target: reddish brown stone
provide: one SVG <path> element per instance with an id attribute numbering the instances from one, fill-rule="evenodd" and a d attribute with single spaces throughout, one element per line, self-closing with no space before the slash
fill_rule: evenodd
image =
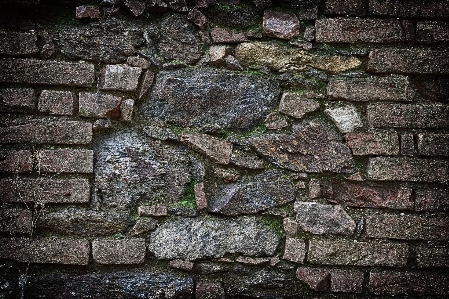
<path id="1" fill-rule="evenodd" d="M 155 206 L 140 206 L 138 209 L 138 215 L 141 216 L 157 216 L 155 217 L 162 216 L 166 216 L 167 214 L 167 207 L 165 206 L 157 206 L 153 205 Z"/>
<path id="2" fill-rule="evenodd" d="M 415 207 L 416 211 L 449 211 L 449 190 L 445 189 L 428 189 L 426 190 L 416 190 Z"/>
<path id="3" fill-rule="evenodd" d="M 76 7 L 76 18 L 79 19 L 87 18 L 94 19 L 99 19 L 100 17 L 100 10 L 98 6 L 83 6 L 85 5 Z"/>
<path id="4" fill-rule="evenodd" d="M 0 111 L 11 112 L 26 112 L 34 110 L 36 108 L 35 97 L 34 89 L 28 88 L 9 88 L 5 89 L 0 89 Z"/>
<path id="5" fill-rule="evenodd" d="M 293 93 L 283 93 L 279 106 L 279 112 L 292 116 L 296 118 L 301 118 L 308 113 L 319 110 L 320 106 L 319 102 L 315 100 L 301 97 Z"/>
<path id="6" fill-rule="evenodd" d="M 209 158 L 213 161 L 220 164 L 228 164 L 230 160 L 232 152 L 232 143 L 220 140 L 205 134 L 198 134 L 182 133 L 181 140 L 186 143 L 199 152 Z"/>
<path id="7" fill-rule="evenodd" d="M 248 41 L 248 40 L 243 33 L 235 33 L 231 31 L 221 28 L 216 28 L 212 29 L 210 34 L 211 34 L 212 41 L 215 43 L 239 43 L 243 42 Z"/>
<path id="8" fill-rule="evenodd" d="M 14 234 L 12 233 L 29 234 L 33 231 L 33 223 L 32 214 L 31 210 L 27 209 L 13 208 L 6 208 L 2 207 L 0 211 L 0 232 Z"/>
<path id="9" fill-rule="evenodd" d="M 298 19 L 295 15 L 288 13 L 276 11 L 265 11 L 263 18 L 263 35 L 276 38 L 285 39 L 290 39 L 299 35 L 300 24 Z"/>
<path id="10" fill-rule="evenodd" d="M 326 0 L 325 10 L 325 14 L 334 15 L 344 15 L 363 16 L 366 14 L 367 6 L 367 1 L 363 0 Z"/>
<path id="11" fill-rule="evenodd" d="M 120 106 L 122 99 L 121 97 L 105 94 L 97 93 L 79 92 L 79 115 L 86 117 L 95 117 L 116 119 L 116 120 L 120 118 Z"/>
<path id="12" fill-rule="evenodd" d="M 399 17 L 446 17 L 449 13 L 449 0 L 437 0 L 415 1 L 391 0 L 369 0 L 369 13 L 376 15 L 385 15 Z"/>
<path id="13" fill-rule="evenodd" d="M 371 292 L 377 295 L 433 295 L 431 296 L 440 295 L 445 295 L 449 294 L 449 278 L 448 274 L 428 272 L 396 272 L 384 271 L 382 272 L 371 272 L 370 274 L 368 287 Z"/>
<path id="14" fill-rule="evenodd" d="M 418 145 L 418 154 L 426 156 L 449 156 L 449 134 L 427 133 L 428 134 L 421 133 L 417 135 Z"/>
<path id="15" fill-rule="evenodd" d="M 329 270 L 317 268 L 311 268 L 299 267 L 296 272 L 296 275 L 298 279 L 304 282 L 312 289 L 316 291 L 330 291 L 330 274 Z"/>
<path id="16" fill-rule="evenodd" d="M 12 55 L 16 56 L 29 55 L 35 54 L 39 52 L 39 48 L 37 46 L 37 35 L 35 31 L 25 32 L 17 32 L 0 30 L 0 55 Z"/>
<path id="17" fill-rule="evenodd" d="M 225 292 L 221 284 L 222 283 L 204 282 L 198 282 L 196 285 L 196 293 L 195 298 L 198 299 L 224 299 L 225 297 Z"/>
<path id="18" fill-rule="evenodd" d="M 145 10 L 146 7 L 145 2 L 140 1 L 136 0 L 125 0 L 124 3 L 124 4 L 134 16 L 138 16 L 142 15 Z"/>
<path id="19" fill-rule="evenodd" d="M 286 116 L 285 116 L 274 112 L 267 115 L 264 122 L 267 129 L 272 130 L 276 130 L 284 128 L 289 126 Z"/>
<path id="20" fill-rule="evenodd" d="M 347 145 L 351 148 L 353 155 L 399 155 L 399 140 L 398 136 L 396 132 L 386 131 L 373 131 L 375 132 L 359 133 L 346 133 L 346 141 Z"/>
<path id="21" fill-rule="evenodd" d="M 417 22 L 417 27 L 416 31 L 417 39 L 420 42 L 426 43 L 441 42 L 449 42 L 449 22 L 428 21 L 426 22 Z"/>
<path id="22" fill-rule="evenodd" d="M 19 150 L 17 151 L 0 151 L 0 172 L 13 172 L 18 173 L 31 172 L 33 167 L 32 162 L 32 155 L 30 151 L 26 150 Z"/>
<path id="23" fill-rule="evenodd" d="M 193 269 L 194 263 L 187 261 L 177 259 L 175 260 L 171 260 L 169 264 L 170 264 L 170 267 L 175 268 L 186 271 L 190 271 Z"/>
<path id="24" fill-rule="evenodd" d="M 306 250 L 306 246 L 304 240 L 302 240 L 294 238 L 286 238 L 285 249 L 283 257 L 283 259 L 291 261 L 298 263 L 304 263 L 305 256 Z"/>
<path id="25" fill-rule="evenodd" d="M 73 93 L 68 91 L 43 90 L 39 98 L 38 105 L 39 112 L 57 115 L 73 115 L 74 109 L 74 105 L 75 97 Z"/>
<path id="26" fill-rule="evenodd" d="M 207 203 L 206 196 L 204 190 L 204 184 L 202 183 L 197 183 L 199 184 L 195 184 L 194 188 L 196 203 L 198 211 L 199 210 L 204 209 L 207 207 Z"/>
<path id="27" fill-rule="evenodd" d="M 356 183 L 344 183 L 331 183 L 323 185 L 323 194 L 326 199 L 331 202 L 347 206 L 355 207 L 376 208 L 409 209 L 413 209 L 414 205 L 411 189 L 388 187 L 379 187 Z"/>
<path id="28" fill-rule="evenodd" d="M 411 133 L 403 133 L 405 134 L 401 134 L 400 138 L 401 150 L 401 155 L 410 156 L 412 156 L 416 154 L 415 146 L 414 135 Z"/>
<path id="29" fill-rule="evenodd" d="M 363 271 L 339 270 L 312 268 L 300 268 L 297 269 L 296 275 L 298 279 L 307 283 L 309 287 L 316 291 L 335 292 L 346 292 L 361 293 L 364 276 Z"/>
<path id="30" fill-rule="evenodd" d="M 424 245 L 416 248 L 416 258 L 417 264 L 419 268 L 439 267 L 448 268 L 449 266 L 449 247 L 429 246 Z"/>
<path id="31" fill-rule="evenodd" d="M 92 241 L 92 254 L 95 261 L 100 264 L 139 264 L 144 262 L 145 258 L 146 248 L 145 243 L 145 239 L 135 238 L 134 239 L 112 240 L 107 240 L 105 239 Z"/>
<path id="32" fill-rule="evenodd" d="M 406 240 L 449 240 L 449 218 L 430 217 L 409 215 L 401 215 L 385 214 L 383 215 L 378 215 L 368 216 L 366 219 L 366 235 L 370 238 L 384 238 Z"/>
<path id="33" fill-rule="evenodd" d="M 36 155 L 37 163 L 37 169 L 39 172 L 50 173 L 93 173 L 93 150 L 77 149 L 59 149 L 57 150 L 42 150 L 38 151 Z"/>
<path id="34" fill-rule="evenodd" d="M 187 16 L 187 18 L 195 24 L 195 25 L 204 30 L 207 29 L 208 25 L 208 22 L 206 17 L 199 9 L 195 8 L 194 8 L 190 10 Z"/>
<path id="35" fill-rule="evenodd" d="M 404 41 L 404 33 L 401 24 L 399 20 L 361 19 L 318 19 L 315 24 L 316 34 L 316 42 L 323 43 L 388 43 Z"/>

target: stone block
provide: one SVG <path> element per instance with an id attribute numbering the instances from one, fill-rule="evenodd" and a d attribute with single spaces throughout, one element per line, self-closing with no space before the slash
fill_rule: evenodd
<path id="1" fill-rule="evenodd" d="M 20 150 L 4 151 L 0 150 L 0 172 L 7 172 L 22 173 L 31 172 L 33 167 L 32 162 L 32 153 L 27 150 Z"/>
<path id="2" fill-rule="evenodd" d="M 297 95 L 293 93 L 284 93 L 281 98 L 281 100 L 278 108 L 280 112 L 293 117 L 297 118 L 301 118 L 305 115 L 311 112 L 319 110 L 320 106 L 319 102 L 315 100 L 302 97 Z"/>
<path id="3" fill-rule="evenodd" d="M 36 155 L 37 163 L 37 171 L 45 173 L 93 173 L 93 150 L 77 149 L 67 149 L 49 150 L 42 150 L 38 151 Z"/>
<path id="4" fill-rule="evenodd" d="M 218 282 L 203 282 L 201 281 L 196 284 L 196 292 L 195 299 L 225 299 L 225 291 L 223 288 L 222 284 Z"/>
<path id="5" fill-rule="evenodd" d="M 449 42 L 449 22 L 433 21 L 426 21 L 422 22 L 417 22 L 416 33 L 416 38 L 419 42 L 426 43 L 445 42 Z"/>
<path id="6" fill-rule="evenodd" d="M 263 19 L 263 35 L 270 37 L 278 38 L 283 39 L 290 39 L 299 35 L 300 24 L 298 18 L 294 14 L 277 11 L 272 11 L 268 10 L 264 12 Z"/>
<path id="7" fill-rule="evenodd" d="M 369 13 L 375 15 L 384 15 L 398 17 L 409 17 L 413 18 L 426 17 L 446 17 L 449 13 L 449 1 L 445 0 L 412 1 L 392 0 L 384 1 L 386 0 L 369 0 Z"/>
<path id="8" fill-rule="evenodd" d="M 146 248 L 145 243 L 145 239 L 136 238 L 132 239 L 112 240 L 103 239 L 99 239 L 92 241 L 92 252 L 93 258 L 97 263 L 102 264 L 139 264 L 145 261 Z"/>
<path id="9" fill-rule="evenodd" d="M 449 191 L 445 189 L 437 188 L 433 188 L 435 189 L 416 190 L 415 203 L 415 209 L 418 211 L 449 211 Z"/>
<path id="10" fill-rule="evenodd" d="M 335 122 L 336 125 L 342 133 L 347 133 L 352 132 L 358 128 L 362 127 L 363 125 L 362 121 L 360 117 L 357 109 L 354 105 L 350 104 L 346 104 L 344 105 L 340 105 L 327 108 L 323 111 Z"/>
<path id="11" fill-rule="evenodd" d="M 359 16 L 363 16 L 366 14 L 368 6 L 367 1 L 361 0 L 326 0 L 324 13 L 330 15 L 344 15 Z"/>
<path id="12" fill-rule="evenodd" d="M 299 227 L 298 223 L 293 219 L 289 218 L 284 218 L 283 221 L 283 228 L 287 236 L 291 237 L 296 235 L 298 231 Z"/>
<path id="13" fill-rule="evenodd" d="M 243 33 L 237 33 L 221 28 L 215 28 L 211 30 L 210 34 L 213 42 L 216 43 L 239 43 L 248 41 L 248 40 Z"/>
<path id="14" fill-rule="evenodd" d="M 0 30 L 0 54 L 4 55 L 23 56 L 36 54 L 40 51 L 37 45 L 37 32 L 33 30 L 34 31 L 23 32 L 19 32 Z"/>
<path id="15" fill-rule="evenodd" d="M 362 293 L 363 287 L 364 274 L 362 271 L 352 270 L 339 270 L 331 269 L 313 268 L 299 267 L 296 272 L 296 275 L 298 279 L 308 284 L 310 288 L 316 291 L 329 292 L 339 292 Z"/>
<path id="16" fill-rule="evenodd" d="M 0 211 L 0 232 L 12 234 L 16 233 L 23 234 L 30 234 L 33 229 L 33 221 L 32 214 L 31 210 L 27 209 L 17 208 L 6 208 L 2 207 Z"/>
<path id="17" fill-rule="evenodd" d="M 151 87 L 153 83 L 154 79 L 154 73 L 149 70 L 147 70 L 144 75 L 143 78 L 142 84 L 141 85 L 141 89 L 139 95 L 139 99 L 143 99 L 142 98 L 148 91 Z"/>
<path id="18" fill-rule="evenodd" d="M 420 245 L 415 248 L 416 256 L 416 261 L 419 268 L 432 268 L 436 267 L 441 268 L 449 268 L 449 247 L 438 246 Z"/>
<path id="19" fill-rule="evenodd" d="M 127 64 L 132 67 L 136 67 L 145 70 L 149 68 L 151 64 L 147 59 L 140 57 L 137 56 L 127 57 Z"/>
<path id="20" fill-rule="evenodd" d="M 9 112 L 17 112 L 21 113 L 25 112 L 32 111 L 36 108 L 35 98 L 35 94 L 34 89 L 30 88 L 8 88 L 0 90 L 0 111 Z"/>
<path id="21" fill-rule="evenodd" d="M 283 257 L 283 259 L 291 261 L 298 263 L 304 263 L 305 256 L 306 250 L 306 246 L 304 240 L 302 240 L 294 238 L 286 238 L 285 249 Z"/>
<path id="22" fill-rule="evenodd" d="M 99 19 L 100 17 L 100 10 L 98 6 L 86 6 L 82 5 L 84 6 L 77 6 L 76 9 L 76 18 L 79 19 L 89 18 L 92 19 Z"/>
<path id="23" fill-rule="evenodd" d="M 183 133 L 181 137 L 181 141 L 185 142 L 195 150 L 204 155 L 213 161 L 220 164 L 229 164 L 230 159 L 232 154 L 232 143 L 221 140 L 218 139 L 205 134 L 199 134 Z"/>
<path id="24" fill-rule="evenodd" d="M 421 133 L 417 135 L 417 139 L 418 153 L 424 156 L 449 156 L 449 134 L 429 133 Z"/>
<path id="25" fill-rule="evenodd" d="M 100 89 L 105 90 L 133 91 L 136 90 L 139 82 L 139 78 L 143 70 L 139 67 L 134 67 L 123 64 L 118 64 L 116 65 L 107 65 L 101 74 L 100 81 Z"/>
<path id="26" fill-rule="evenodd" d="M 73 115 L 74 109 L 74 105 L 75 97 L 73 93 L 68 91 L 43 90 L 39 96 L 38 105 L 38 110 L 43 113 L 57 115 Z"/>
<path id="27" fill-rule="evenodd" d="M 401 150 L 401 155 L 408 156 L 414 156 L 416 153 L 415 146 L 415 142 L 413 133 L 403 133 L 405 134 L 401 134 L 400 138 Z"/>
<path id="28" fill-rule="evenodd" d="M 151 206 L 140 206 L 138 209 L 138 215 L 141 216 L 155 216 L 157 217 L 162 216 L 167 216 L 167 207 L 165 206 L 158 206 L 155 205 Z"/>
<path id="29" fill-rule="evenodd" d="M 119 119 L 121 114 L 120 107 L 122 101 L 122 97 L 107 94 L 95 93 L 83 92 L 79 92 L 79 115 L 86 117 L 90 117 L 109 118 L 117 120 Z"/>
<path id="30" fill-rule="evenodd" d="M 392 131 L 371 131 L 373 132 L 359 133 L 350 133 L 346 134 L 346 144 L 351 148 L 353 155 L 359 156 L 370 155 L 399 155 L 399 140 L 397 132 Z"/>

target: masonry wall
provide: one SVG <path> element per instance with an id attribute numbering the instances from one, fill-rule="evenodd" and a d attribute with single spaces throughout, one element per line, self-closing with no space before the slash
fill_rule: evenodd
<path id="1" fill-rule="evenodd" d="M 392 0 L 246 0 L 151 0 L 57 1 L 43 0 L 0 1 L 0 298 L 446 298 L 449 294 L 449 185 L 449 0 L 412 1 Z"/>

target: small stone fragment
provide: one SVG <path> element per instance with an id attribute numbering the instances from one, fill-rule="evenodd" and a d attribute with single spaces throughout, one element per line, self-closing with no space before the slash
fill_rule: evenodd
<path id="1" fill-rule="evenodd" d="M 94 19 L 99 19 L 100 17 L 100 11 L 98 6 L 80 6 L 76 7 L 76 18 L 79 19 L 87 18 Z"/>
<path id="2" fill-rule="evenodd" d="M 148 235 L 157 227 L 158 221 L 152 218 L 139 218 L 136 223 L 131 230 L 131 235 L 136 236 L 144 236 Z"/>
<path id="3" fill-rule="evenodd" d="M 296 118 L 302 118 L 306 114 L 318 110 L 320 106 L 319 102 L 311 99 L 303 98 L 293 93 L 283 93 L 279 106 L 279 111 L 285 114 L 292 116 Z"/>
<path id="4" fill-rule="evenodd" d="M 137 67 L 145 70 L 149 68 L 150 64 L 151 63 L 147 60 L 143 58 L 135 56 L 132 56 L 127 58 L 127 64 L 132 67 Z"/>
<path id="5" fill-rule="evenodd" d="M 89 117 L 110 118 L 116 120 L 120 118 L 120 105 L 122 100 L 121 97 L 105 94 L 97 93 L 79 92 L 79 114 L 84 117 Z"/>
<path id="6" fill-rule="evenodd" d="M 284 128 L 289 126 L 289 125 L 285 116 L 278 114 L 273 112 L 268 115 L 267 116 L 265 119 L 265 126 L 270 130 L 276 130 Z"/>
<path id="7" fill-rule="evenodd" d="M 147 92 L 151 87 L 153 83 L 154 77 L 154 73 L 149 70 L 148 69 L 145 73 L 141 88 L 141 90 L 139 94 L 139 99 L 143 99 L 142 98 Z"/>
<path id="8" fill-rule="evenodd" d="M 297 233 L 299 228 L 297 223 L 294 219 L 288 218 L 284 218 L 283 221 L 283 225 L 284 231 L 285 231 L 287 236 L 295 236 Z"/>
<path id="9" fill-rule="evenodd" d="M 138 215 L 141 216 L 153 216 L 158 217 L 163 216 L 167 216 L 167 207 L 165 206 L 156 206 L 152 205 L 154 206 L 142 206 L 138 207 Z"/>
<path id="10" fill-rule="evenodd" d="M 315 27 L 313 26 L 307 26 L 305 29 L 303 39 L 310 42 L 313 41 L 315 38 Z"/>
<path id="11" fill-rule="evenodd" d="M 194 263 L 191 262 L 178 259 L 174 259 L 176 260 L 171 260 L 169 264 L 170 264 L 170 267 L 186 271 L 190 271 L 193 269 Z"/>
<path id="12" fill-rule="evenodd" d="M 223 288 L 221 283 L 217 282 L 218 283 L 208 282 L 198 282 L 196 285 L 196 294 L 195 299 L 225 299 L 225 292 Z M 201 0 L 197 1 L 200 2 Z M 202 0 L 205 2 L 207 1 Z"/>
<path id="13" fill-rule="evenodd" d="M 264 169 L 264 165 L 263 160 L 256 156 L 252 151 L 248 150 L 239 149 L 239 147 L 233 146 L 233 151 L 231 156 L 230 163 L 237 166 L 246 168 L 251 169 Z"/>
<path id="14" fill-rule="evenodd" d="M 225 57 L 225 59 L 226 67 L 231 70 L 243 70 L 243 68 L 240 64 L 238 60 L 233 56 L 231 55 L 229 55 Z"/>
<path id="15" fill-rule="evenodd" d="M 132 99 L 125 99 L 120 105 L 120 113 L 121 111 L 120 121 L 131 122 L 132 118 L 133 108 L 134 104 L 134 100 Z"/>
<path id="16" fill-rule="evenodd" d="M 145 7 L 145 2 L 140 1 L 136 0 L 125 0 L 124 3 L 125 7 L 128 8 L 131 13 L 136 17 L 142 15 L 145 10 L 146 6 Z"/>
<path id="17" fill-rule="evenodd" d="M 196 204 L 197 205 L 197 209 L 200 210 L 207 208 L 207 201 L 206 196 L 204 190 L 204 183 L 197 183 L 199 184 L 195 184 L 194 188 Z"/>
<path id="18" fill-rule="evenodd" d="M 237 262 L 248 265 L 257 265 L 266 264 L 270 262 L 270 259 L 268 258 L 259 258 L 241 257 L 241 256 L 237 258 L 236 261 Z"/>
<path id="19" fill-rule="evenodd" d="M 148 125 L 143 128 L 143 130 L 149 137 L 161 140 L 179 140 L 179 138 L 177 134 L 171 130 L 171 129 L 154 125 Z"/>
<path id="20" fill-rule="evenodd" d="M 222 179 L 226 182 L 233 182 L 237 181 L 240 177 L 240 173 L 238 171 L 231 169 L 232 168 L 227 169 L 216 167 L 214 170 L 214 174 L 218 177 Z"/>
<path id="21" fill-rule="evenodd" d="M 208 22 L 206 17 L 199 9 L 195 8 L 194 8 L 190 10 L 187 16 L 187 18 L 191 21 L 197 26 L 201 29 L 205 30 L 206 29 L 207 29 Z"/>
<path id="22" fill-rule="evenodd" d="M 220 45 L 212 45 L 209 50 L 210 62 L 210 64 L 217 66 L 221 66 L 225 64 L 225 57 L 232 54 L 233 50 L 232 47 L 228 46 Z"/>
<path id="23" fill-rule="evenodd" d="M 139 79 L 142 69 L 138 67 L 133 67 L 126 65 L 122 64 L 120 65 L 107 65 L 105 69 L 102 71 L 102 75 L 100 78 L 100 89 L 107 90 L 134 91 L 137 89 Z"/>
<path id="24" fill-rule="evenodd" d="M 361 119 L 355 106 L 347 104 L 347 105 L 325 109 L 325 113 L 330 116 L 342 133 L 354 132 L 352 131 L 363 126 Z"/>
<path id="25" fill-rule="evenodd" d="M 299 30 L 300 26 L 298 18 L 293 14 L 275 11 L 265 11 L 263 18 L 263 34 L 266 36 L 278 38 L 283 39 L 290 39 L 294 37 L 299 35 Z"/>
<path id="26" fill-rule="evenodd" d="M 294 238 L 287 238 L 286 241 L 285 245 L 285 249 L 283 259 L 292 261 L 298 263 L 303 263 L 305 258 L 306 246 L 304 240 L 302 240 Z"/>
<path id="27" fill-rule="evenodd" d="M 92 126 L 93 129 L 95 130 L 106 129 L 110 128 L 112 124 L 110 119 L 108 118 L 103 118 L 95 120 Z"/>
<path id="28" fill-rule="evenodd" d="M 181 141 L 185 142 L 191 146 L 202 154 L 209 158 L 213 161 L 220 164 L 229 164 L 232 152 L 232 144 L 228 142 L 224 141 L 218 139 L 205 134 L 197 134 L 183 133 L 181 137 Z"/>
<path id="29" fill-rule="evenodd" d="M 248 41 L 248 40 L 243 33 L 235 33 L 231 31 L 221 28 L 215 28 L 213 29 L 212 29 L 210 34 L 211 34 L 212 41 L 215 43 L 239 43 Z"/>
<path id="30" fill-rule="evenodd" d="M 321 196 L 321 188 L 320 181 L 316 179 L 311 179 L 309 183 L 309 198 L 313 199 Z"/>

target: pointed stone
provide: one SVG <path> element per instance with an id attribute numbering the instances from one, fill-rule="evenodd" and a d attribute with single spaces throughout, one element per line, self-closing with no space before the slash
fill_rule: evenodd
<path id="1" fill-rule="evenodd" d="M 181 140 L 189 145 L 195 150 L 199 152 L 209 158 L 213 161 L 220 164 L 229 164 L 232 152 L 232 143 L 226 142 L 210 136 L 205 134 L 193 134 L 185 133 L 181 136 Z"/>

